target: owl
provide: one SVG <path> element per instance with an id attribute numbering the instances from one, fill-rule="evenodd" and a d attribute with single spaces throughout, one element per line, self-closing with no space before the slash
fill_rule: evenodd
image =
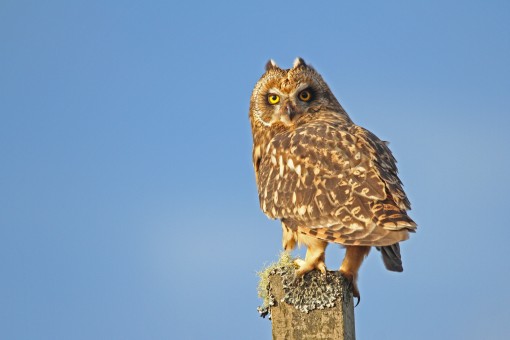
<path id="1" fill-rule="evenodd" d="M 347 248 L 339 271 L 351 284 L 354 297 L 360 298 L 357 282 L 359 268 L 373 246 L 380 250 L 385 267 L 389 270 L 399 272 L 403 271 L 399 242 L 406 240 L 416 228 L 416 224 L 407 214 L 410 204 L 397 173 L 396 161 L 387 144 L 369 131 L 353 123 L 318 72 L 301 58 L 297 58 L 291 69 L 282 69 L 272 59 L 267 63 L 265 72 L 255 86 L 251 96 L 249 116 L 253 135 L 253 162 L 261 209 L 269 218 L 281 220 L 283 232 L 282 242 L 284 250 L 291 251 L 298 243 L 307 246 L 305 260 L 296 260 L 297 267 L 296 276 L 300 277 L 315 268 L 326 274 L 325 249 L 329 243 L 339 244 Z"/>

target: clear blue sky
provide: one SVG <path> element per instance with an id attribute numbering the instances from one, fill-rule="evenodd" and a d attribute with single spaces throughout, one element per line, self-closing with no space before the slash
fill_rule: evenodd
<path id="1" fill-rule="evenodd" d="M 288 68 L 298 55 L 319 69 L 353 120 L 391 143 L 420 229 L 403 247 L 404 273 L 386 272 L 376 251 L 371 254 L 360 272 L 361 305 L 355 309 L 358 339 L 509 339 L 510 333 L 509 191 L 510 143 L 510 3 L 506 1 L 262 1 L 258 2 L 208 1 L 1 1 L 0 9 L 0 339 L 270 339 L 270 322 L 257 317 L 256 271 L 279 254 L 280 223 L 268 220 L 259 210 L 251 159 L 251 137 L 248 116 L 249 96 L 269 57 Z M 339 266 L 343 252 L 334 245 L 327 252 L 327 265 L 334 270 Z"/>

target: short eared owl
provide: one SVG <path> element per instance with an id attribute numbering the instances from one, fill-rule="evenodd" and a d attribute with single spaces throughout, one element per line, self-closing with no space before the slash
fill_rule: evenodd
<path id="1" fill-rule="evenodd" d="M 249 115 L 253 134 L 253 160 L 261 209 L 268 217 L 281 220 L 283 231 L 283 247 L 287 250 L 293 249 L 297 242 L 307 246 L 306 258 L 297 262 L 299 268 L 296 273 L 299 277 L 316 268 L 325 273 L 325 248 L 329 242 L 345 245 L 346 254 L 340 269 L 341 273 L 352 282 L 353 295 L 359 298 L 359 292 L 356 284 L 358 271 L 371 246 L 376 246 L 381 252 L 386 268 L 393 271 L 403 271 L 400 253 L 399 242 L 407 239 L 416 228 L 414 221 L 407 215 L 410 205 L 397 174 L 396 161 L 386 143 L 367 130 L 354 124 L 317 71 L 298 57 L 291 69 L 280 69 L 272 59 L 266 64 L 266 71 L 255 86 L 251 98 Z"/>

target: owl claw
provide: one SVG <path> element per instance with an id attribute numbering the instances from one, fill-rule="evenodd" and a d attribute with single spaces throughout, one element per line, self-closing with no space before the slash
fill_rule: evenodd
<path id="1" fill-rule="evenodd" d="M 348 287 L 352 290 L 353 298 L 357 298 L 357 302 L 355 305 L 356 308 L 359 304 L 361 300 L 359 291 L 356 280 L 353 274 L 351 273 L 340 270 L 340 271 L 342 275 L 348 282 Z"/>
<path id="2" fill-rule="evenodd" d="M 326 276 L 327 270 L 325 265 L 324 262 L 319 262 L 316 268 L 320 271 L 323 276 Z"/>

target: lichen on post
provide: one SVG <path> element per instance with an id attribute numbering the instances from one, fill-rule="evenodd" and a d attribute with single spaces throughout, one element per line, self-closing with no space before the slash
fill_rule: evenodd
<path id="1" fill-rule="evenodd" d="M 283 253 L 278 262 L 267 267 L 265 271 L 259 273 L 261 280 L 259 287 L 259 296 L 264 299 L 263 305 L 259 308 L 259 312 L 263 317 L 269 314 L 272 322 L 272 329 L 273 339 L 344 339 L 355 340 L 354 313 L 354 307 L 352 295 L 348 282 L 343 278 L 339 272 L 329 271 L 324 275 L 315 270 L 307 274 L 302 278 L 295 278 L 294 274 L 295 270 L 292 259 L 288 254 Z"/>

